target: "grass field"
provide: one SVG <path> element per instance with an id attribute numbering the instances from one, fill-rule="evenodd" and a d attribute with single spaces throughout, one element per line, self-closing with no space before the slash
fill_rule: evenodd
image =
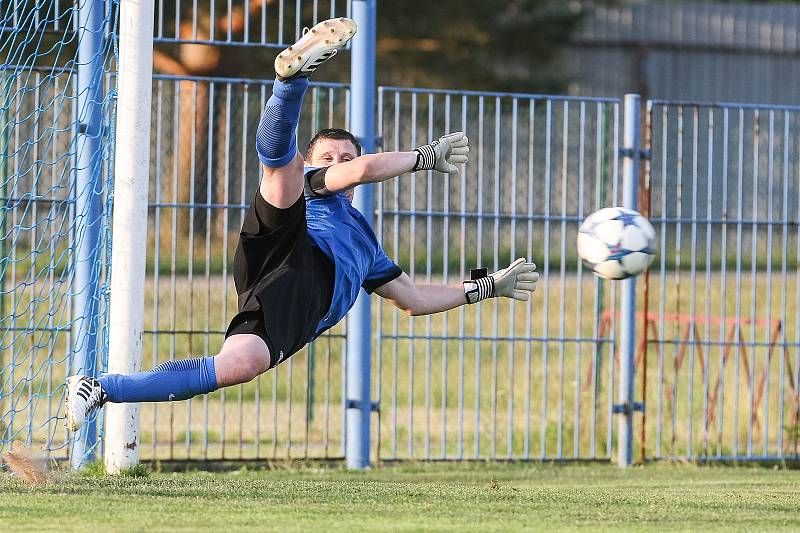
<path id="1" fill-rule="evenodd" d="M 0 475 L 0 522 L 4 531 L 92 530 L 109 531 L 219 530 L 344 531 L 410 531 L 433 530 L 465 531 L 558 530 L 654 530 L 799 531 L 800 471 L 741 467 L 701 467 L 685 464 L 657 464 L 623 471 L 612 465 L 560 465 L 525 463 L 465 463 L 459 464 L 412 464 L 380 467 L 366 472 L 349 472 L 339 467 L 313 465 L 256 472 L 155 474 L 144 477 L 63 477 L 40 487 L 23 485 L 9 475 Z"/>

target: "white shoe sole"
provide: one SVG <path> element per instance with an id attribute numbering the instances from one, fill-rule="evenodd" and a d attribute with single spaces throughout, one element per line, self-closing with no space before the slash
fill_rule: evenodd
<path id="1" fill-rule="evenodd" d="M 72 410 L 69 402 L 73 390 L 82 377 L 79 375 L 68 376 L 66 381 L 67 389 L 65 398 L 66 414 L 66 425 L 67 429 L 74 432 L 78 430 L 81 426 L 75 420 L 72 415 Z"/>
<path id="2" fill-rule="evenodd" d="M 275 60 L 275 70 L 279 77 L 286 79 L 299 75 L 311 75 L 316 68 L 329 59 L 355 35 L 357 28 L 355 21 L 343 17 L 323 21 L 317 24 L 294 44 L 280 53 Z"/>

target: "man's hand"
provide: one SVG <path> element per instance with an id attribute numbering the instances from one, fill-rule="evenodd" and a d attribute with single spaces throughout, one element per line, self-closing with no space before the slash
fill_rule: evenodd
<path id="1" fill-rule="evenodd" d="M 443 173 L 456 173 L 459 171 L 457 165 L 467 163 L 468 161 L 467 155 L 469 151 L 468 143 L 468 139 L 463 132 L 455 132 L 443 136 L 429 144 L 418 147 L 414 151 L 417 155 L 417 160 L 412 170 L 414 171 L 427 170 L 436 170 Z"/>
<path id="2" fill-rule="evenodd" d="M 503 296 L 526 302 L 529 298 L 529 293 L 535 291 L 539 276 L 534 263 L 526 262 L 525 258 L 519 258 L 506 268 L 490 274 L 484 269 L 471 271 L 472 279 L 463 282 L 465 295 L 468 304 L 476 303 L 487 298 Z"/>
<path id="3" fill-rule="evenodd" d="M 495 296 L 501 296 L 523 301 L 529 300 L 529 293 L 535 291 L 539 276 L 534 263 L 526 262 L 525 258 L 519 258 L 506 268 L 491 274 L 491 276 L 494 280 L 495 290 Z"/>

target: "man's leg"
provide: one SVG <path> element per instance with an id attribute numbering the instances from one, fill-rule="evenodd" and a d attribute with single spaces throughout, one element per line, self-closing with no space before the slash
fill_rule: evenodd
<path id="1" fill-rule="evenodd" d="M 270 366 L 270 354 L 265 342 L 258 336 L 249 334 L 231 335 L 226 339 L 219 354 L 215 356 L 164 362 L 150 371 L 127 375 L 107 374 L 95 379 L 82 376 L 72 376 L 68 378 L 67 405 L 67 426 L 73 430 L 78 429 L 92 411 L 108 401 L 115 403 L 158 402 L 183 400 L 214 391 L 219 388 L 248 382 L 267 370 Z"/>
<path id="2" fill-rule="evenodd" d="M 263 174 L 260 186 L 260 192 L 265 201 L 276 208 L 284 209 L 292 206 L 303 193 L 303 164 L 297 148 L 295 132 L 299 121 L 304 93 L 308 85 L 308 77 L 303 77 L 286 81 L 282 81 L 276 78 L 273 88 L 273 93 L 266 105 L 259 124 L 256 137 L 256 147 L 262 166 Z"/>
<path id="3" fill-rule="evenodd" d="M 269 369 L 271 364 L 271 357 L 265 341 L 259 336 L 252 334 L 234 334 L 226 339 L 220 352 L 215 358 L 215 363 L 217 383 L 220 388 L 248 382 Z"/>
<path id="4" fill-rule="evenodd" d="M 302 159 L 297 151 L 296 130 L 300 115 L 304 93 L 308 86 L 308 78 L 318 67 L 337 53 L 356 32 L 356 25 L 351 19 L 340 18 L 322 21 L 309 31 L 296 43 L 279 54 L 275 62 L 276 77 L 273 87 L 273 93 L 267 102 L 257 130 L 256 145 L 263 171 L 260 191 L 263 198 L 272 206 L 283 209 L 292 206 L 303 192 L 303 172 Z"/>
<path id="5" fill-rule="evenodd" d="M 219 354 L 214 356 L 191 359 L 168 361 L 157 366 L 151 371 L 128 375 L 105 374 L 98 379 L 110 402 L 114 403 L 182 400 L 217 390 L 218 388 L 248 382 L 269 368 L 270 354 L 264 341 L 255 334 L 233 335 L 226 339 Z"/>

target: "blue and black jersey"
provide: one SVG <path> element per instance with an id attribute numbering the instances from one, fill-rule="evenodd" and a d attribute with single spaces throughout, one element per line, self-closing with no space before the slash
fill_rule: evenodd
<path id="1" fill-rule="evenodd" d="M 225 336 L 246 333 L 261 336 L 270 350 L 272 367 L 280 362 L 341 320 L 352 307 L 362 286 L 368 293 L 400 276 L 403 271 L 386 256 L 375 235 L 360 212 L 341 194 L 320 194 L 307 185 L 306 193 L 289 208 L 281 209 L 268 204 L 258 191 L 245 217 L 234 260 L 234 279 L 239 300 L 239 312 L 232 320 Z M 324 169 L 308 168 L 305 172 L 307 183 L 319 170 L 324 178 Z"/>
<path id="2" fill-rule="evenodd" d="M 306 213 L 308 234 L 313 243 L 333 262 L 335 269 L 333 295 L 329 312 L 319 324 L 318 334 L 339 322 L 353 306 L 362 287 L 369 293 L 400 276 L 403 272 L 385 253 L 368 223 L 359 211 L 353 207 L 345 195 L 338 193 L 326 195 L 315 194 L 306 186 Z M 305 174 L 307 180 L 320 169 L 307 166 Z"/>

